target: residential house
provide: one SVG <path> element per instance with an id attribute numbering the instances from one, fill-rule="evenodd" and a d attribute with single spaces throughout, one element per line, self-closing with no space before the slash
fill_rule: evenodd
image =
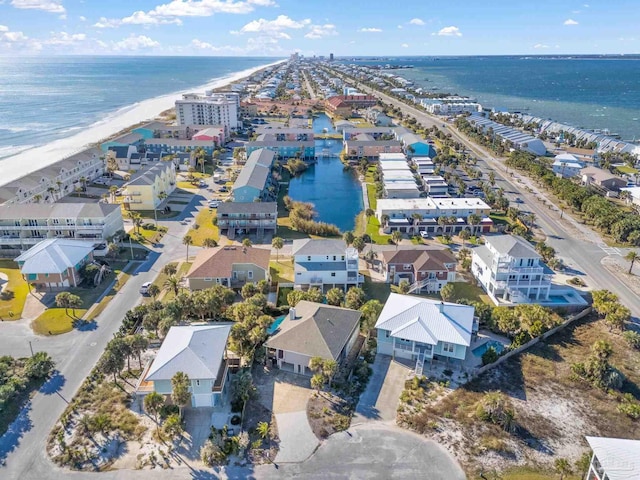
<path id="1" fill-rule="evenodd" d="M 276 199 L 277 193 L 271 172 L 275 156 L 273 151 L 266 149 L 259 149 L 252 152 L 249 156 L 245 165 L 235 181 L 232 191 L 234 202 L 272 201 Z"/>
<path id="2" fill-rule="evenodd" d="M 45 239 L 60 238 L 75 240 L 86 240 L 94 243 L 103 242 L 120 232 L 125 232 L 120 204 L 91 203 L 18 204 L 0 206 L 0 258 L 12 258 Z"/>
<path id="3" fill-rule="evenodd" d="M 227 348 L 228 339 L 232 324 L 219 322 L 212 325 L 173 326 L 169 330 L 152 363 L 145 369 L 135 391 L 140 399 L 152 391 L 169 397 L 172 392 L 171 379 L 179 372 L 186 374 L 190 379 L 191 407 L 220 407 L 227 404 L 230 385 L 231 372 L 239 366 L 239 362 Z"/>
<path id="4" fill-rule="evenodd" d="M 222 235 L 226 235 L 229 239 L 233 239 L 237 236 L 241 236 L 256 235 L 259 240 L 263 239 L 267 235 L 272 235 L 276 233 L 277 225 L 277 202 L 252 202 L 248 203 L 230 202 L 222 202 L 217 209 L 218 226 Z"/>
<path id="5" fill-rule="evenodd" d="M 584 480 L 630 480 L 640 478 L 640 440 L 615 438 L 597 437 L 586 436 L 585 438 L 593 451 L 588 471 Z"/>
<path id="6" fill-rule="evenodd" d="M 75 287 L 83 281 L 79 272 L 82 267 L 93 260 L 94 242 L 52 238 L 40 242 L 19 256 L 15 259 L 25 280 L 31 284 L 35 284 L 37 288 L 59 289 L 71 286 Z"/>
<path id="7" fill-rule="evenodd" d="M 579 175 L 585 164 L 574 155 L 565 153 L 556 156 L 552 165 L 552 169 L 555 174 L 564 178 L 571 178 Z"/>
<path id="8" fill-rule="evenodd" d="M 441 198 L 427 197 L 425 198 L 393 199 L 378 199 L 376 209 L 376 216 L 387 233 L 398 229 L 401 233 L 414 234 L 424 231 L 432 235 L 455 234 L 467 228 L 472 234 L 480 232 L 488 234 L 494 222 L 489 218 L 490 208 L 483 200 L 476 198 Z M 472 225 L 469 220 L 472 214 L 480 217 L 480 223 Z M 383 221 L 388 216 L 387 222 Z"/>
<path id="9" fill-rule="evenodd" d="M 387 127 L 393 125 L 393 119 L 384 113 L 384 111 L 378 107 L 370 107 L 365 113 L 365 119 L 374 125 L 378 126 Z"/>
<path id="10" fill-rule="evenodd" d="M 314 133 L 312 129 L 308 128 L 287 127 L 276 125 L 271 125 L 266 126 L 262 126 L 255 129 L 255 133 L 259 135 L 259 136 L 264 135 L 263 139 L 267 140 L 294 142 L 314 140 Z"/>
<path id="11" fill-rule="evenodd" d="M 103 152 L 107 152 L 110 148 L 115 147 L 127 147 L 132 146 L 137 148 L 142 146 L 144 143 L 144 137 L 142 134 L 134 132 L 129 132 L 107 141 L 101 144 L 101 148 Z"/>
<path id="12" fill-rule="evenodd" d="M 358 140 L 354 138 L 353 139 L 345 140 L 344 143 L 345 153 L 349 159 L 358 159 L 365 158 L 370 161 L 374 161 L 378 159 L 379 155 L 385 153 L 402 153 L 402 147 L 399 141 L 393 140 Z"/>
<path id="13" fill-rule="evenodd" d="M 552 272 L 542 261 L 542 257 L 538 254 L 530 243 L 520 236 L 512 235 L 495 235 L 485 237 L 485 244 L 472 249 L 472 262 L 471 271 L 486 292 L 496 304 L 505 301 L 515 304 L 520 303 L 539 303 L 548 300 L 551 287 Z"/>
<path id="14" fill-rule="evenodd" d="M 131 169 L 131 157 L 138 154 L 138 147 L 130 145 L 126 145 L 124 146 L 110 146 L 105 153 L 105 162 L 107 166 L 112 165 L 112 161 L 117 165 L 117 169 L 125 171 Z"/>
<path id="15" fill-rule="evenodd" d="M 325 360 L 332 360 L 340 364 L 345 360 L 355 344 L 358 337 L 360 319 L 362 312 L 355 310 L 311 302 L 304 300 L 298 303 L 283 320 L 279 325 L 274 335 L 265 342 L 268 360 L 281 369 L 309 376 L 313 374 L 309 367 L 312 358 L 319 357 Z"/>
<path id="16" fill-rule="evenodd" d="M 128 182 L 124 186 L 124 204 L 126 209 L 131 210 L 153 210 L 158 208 L 163 201 L 163 197 L 170 195 L 175 189 L 176 181 L 176 172 L 174 163 L 161 161 L 147 170 L 136 178 Z"/>
<path id="17" fill-rule="evenodd" d="M 588 185 L 593 185 L 609 191 L 617 191 L 621 188 L 626 187 L 627 181 L 620 177 L 612 174 L 608 171 L 594 166 L 590 166 L 582 169 L 580 172 L 583 184 Z"/>
<path id="18" fill-rule="evenodd" d="M 223 126 L 213 126 L 202 129 L 192 136 L 192 140 L 197 141 L 203 141 L 212 142 L 219 147 L 225 144 L 225 130 Z"/>
<path id="19" fill-rule="evenodd" d="M 317 287 L 321 289 L 325 287 L 343 287 L 346 291 L 349 287 L 362 285 L 364 277 L 358 273 L 359 259 L 357 249 L 349 248 L 343 240 L 327 239 L 298 239 L 293 241 L 292 252 L 294 259 L 294 283 L 296 288 L 304 288 Z"/>
<path id="20" fill-rule="evenodd" d="M 418 173 L 423 176 L 426 175 L 433 175 L 435 172 L 435 166 L 431 158 L 427 157 L 413 157 L 412 160 L 415 165 L 416 165 Z"/>
<path id="21" fill-rule="evenodd" d="M 386 302 L 376 324 L 377 334 L 377 349 L 379 353 L 416 362 L 416 372 L 421 375 L 425 360 L 436 360 L 461 363 L 465 358 L 473 336 L 477 331 L 474 319 L 474 307 L 414 296 L 391 293 Z"/>
<path id="22" fill-rule="evenodd" d="M 354 110 L 360 108 L 367 108 L 376 105 L 377 99 L 370 95 L 341 95 L 337 96 L 333 96 L 325 101 L 325 106 L 328 113 L 335 116 L 350 117 L 353 111 Z"/>
<path id="23" fill-rule="evenodd" d="M 448 249 L 425 247 L 402 248 L 397 250 L 382 251 L 382 266 L 385 276 L 385 282 L 397 285 L 404 281 L 408 282 L 411 286 L 410 292 L 427 293 L 437 293 L 449 282 L 454 282 L 456 277 L 456 267 L 457 261 L 455 255 Z"/>
<path id="24" fill-rule="evenodd" d="M 269 280 L 269 268 L 270 250 L 261 248 L 237 246 L 223 246 L 199 251 L 191 267 L 185 277 L 191 290 L 203 290 L 218 284 L 228 287 L 242 287 L 246 283 L 257 282 L 261 280 Z"/>
<path id="25" fill-rule="evenodd" d="M 383 183 L 385 197 L 391 199 L 411 199 L 420 197 L 421 193 L 414 179 L 409 179 L 392 180 L 386 178 Z"/>
<path id="26" fill-rule="evenodd" d="M 161 153 L 164 155 L 169 155 L 181 152 L 189 152 L 194 151 L 199 148 L 203 149 L 208 155 L 212 155 L 215 150 L 220 144 L 215 139 L 205 138 L 208 136 L 204 136 L 199 138 L 185 139 L 161 138 L 155 138 L 146 140 L 145 147 L 148 151 L 155 153 Z"/>
<path id="27" fill-rule="evenodd" d="M 401 142 L 405 152 L 409 157 L 418 156 L 426 156 L 432 158 L 436 155 L 434 147 L 425 139 L 403 127 L 398 127 L 395 131 L 396 138 Z"/>
<path id="28" fill-rule="evenodd" d="M 544 144 L 541 140 L 514 128 L 506 126 L 488 119 L 479 113 L 475 113 L 466 118 L 470 124 L 474 126 L 480 131 L 486 134 L 488 132 L 492 133 L 498 141 L 503 143 L 507 146 L 515 149 L 529 152 L 535 155 L 546 155 L 546 148 Z"/>
<path id="29" fill-rule="evenodd" d="M 352 124 L 351 128 L 345 124 L 352 122 L 341 121 L 335 122 L 335 123 L 337 130 L 342 131 L 343 136 L 343 140 L 348 140 L 353 139 L 361 134 L 364 134 L 370 137 L 374 140 L 391 140 L 395 138 L 394 131 L 395 133 L 395 128 L 391 126 L 385 127 L 380 126 L 372 127 L 360 127 Z M 342 129 L 338 127 L 342 125 Z"/>
<path id="30" fill-rule="evenodd" d="M 22 177 L 0 186 L 0 204 L 45 203 L 52 203 L 80 188 L 85 188 L 87 183 L 103 174 L 105 170 L 105 163 L 102 150 L 95 148 L 90 148 L 42 168 L 26 174 Z M 29 167 L 25 165 L 25 172 Z"/>
<path id="31" fill-rule="evenodd" d="M 270 135 L 264 134 L 259 136 L 256 141 L 248 142 L 245 145 L 247 157 L 256 150 L 265 149 L 271 150 L 282 159 L 295 158 L 300 158 L 304 160 L 310 161 L 315 158 L 315 141 L 311 140 L 289 141 L 284 140 L 282 141 L 277 140 L 275 135 Z"/>
<path id="32" fill-rule="evenodd" d="M 429 196 L 434 197 L 447 197 L 448 195 L 449 184 L 445 181 L 444 177 L 437 175 L 422 175 L 422 180 L 425 186 L 425 190 Z"/>

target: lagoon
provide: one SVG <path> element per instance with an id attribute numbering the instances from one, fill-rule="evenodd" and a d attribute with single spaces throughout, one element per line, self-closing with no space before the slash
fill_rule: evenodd
<path id="1" fill-rule="evenodd" d="M 352 170 L 346 171 L 338 156 L 342 148 L 342 142 L 338 140 L 316 140 L 316 147 L 317 163 L 312 165 L 298 177 L 291 179 L 288 194 L 293 200 L 313 203 L 317 213 L 316 220 L 336 225 L 342 231 L 354 230 L 355 225 L 355 217 L 363 210 L 362 189 L 356 172 Z M 314 133 L 322 133 L 324 127 L 330 132 L 334 132 L 330 119 L 324 113 L 314 119 L 313 126 Z"/>

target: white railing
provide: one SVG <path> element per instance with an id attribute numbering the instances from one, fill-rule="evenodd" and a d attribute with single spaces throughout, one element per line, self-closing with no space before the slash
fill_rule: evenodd
<path id="1" fill-rule="evenodd" d="M 428 278 L 423 280 L 415 282 L 411 285 L 408 291 L 408 293 L 412 293 L 413 292 L 422 290 L 423 288 L 428 286 L 431 287 L 435 287 L 435 282 L 434 279 L 433 279 Z M 430 289 L 435 290 L 435 288 Z"/>

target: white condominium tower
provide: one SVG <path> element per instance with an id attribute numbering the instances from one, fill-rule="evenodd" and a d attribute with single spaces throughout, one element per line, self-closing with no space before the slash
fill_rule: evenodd
<path id="1" fill-rule="evenodd" d="M 211 95 L 193 94 L 194 93 L 184 94 L 182 99 L 175 102 L 176 114 L 178 125 L 223 125 L 228 136 L 230 130 L 238 127 L 240 109 L 239 106 L 240 103 L 239 94 L 231 92 L 225 92 L 223 93 L 212 93 Z"/>

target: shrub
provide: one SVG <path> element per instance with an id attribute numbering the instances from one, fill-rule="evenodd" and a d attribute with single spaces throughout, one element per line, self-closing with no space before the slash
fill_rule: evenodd
<path id="1" fill-rule="evenodd" d="M 630 330 L 628 330 L 622 333 L 623 337 L 629 344 L 631 346 L 636 349 L 640 349 L 640 333 Z"/>
<path id="2" fill-rule="evenodd" d="M 343 431 L 348 429 L 350 425 L 351 418 L 348 416 L 340 414 L 335 414 L 332 419 L 332 423 L 335 431 Z"/>
<path id="3" fill-rule="evenodd" d="M 482 355 L 482 364 L 485 365 L 495 362 L 499 357 L 499 355 L 495 348 L 491 345 Z"/>
<path id="4" fill-rule="evenodd" d="M 155 231 L 157 228 L 155 224 L 153 223 L 147 222 L 149 223 L 144 223 L 142 226 L 142 228 L 146 230 L 150 230 Z"/>
<path id="5" fill-rule="evenodd" d="M 179 406 L 177 405 L 170 404 L 168 405 L 163 405 L 160 410 L 159 415 L 159 416 L 162 420 L 166 419 L 172 415 L 180 413 L 179 412 Z"/>
<path id="6" fill-rule="evenodd" d="M 215 444 L 209 439 L 200 449 L 200 457 L 202 462 L 209 466 L 214 466 L 219 464 L 225 461 L 226 456 L 219 446 Z"/>
<path id="7" fill-rule="evenodd" d="M 499 425 L 506 431 L 513 432 L 516 426 L 515 419 L 515 412 L 511 403 L 505 395 L 497 391 L 486 393 L 476 406 L 476 417 L 481 420 Z"/>

